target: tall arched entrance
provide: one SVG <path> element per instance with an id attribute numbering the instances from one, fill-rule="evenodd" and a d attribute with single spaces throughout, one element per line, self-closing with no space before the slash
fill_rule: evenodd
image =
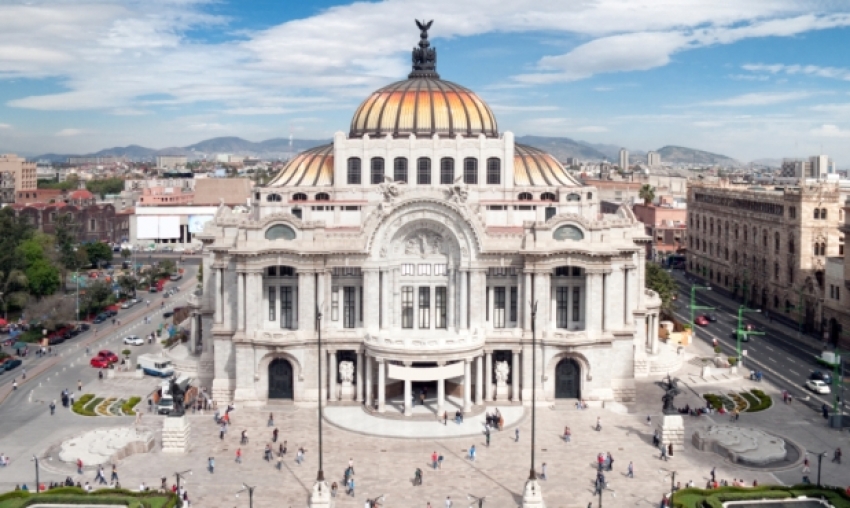
<path id="1" fill-rule="evenodd" d="M 269 369 L 268 376 L 269 382 L 268 399 L 293 399 L 293 371 L 291 363 L 287 360 L 278 358 L 272 361 L 269 365 Z"/>
<path id="2" fill-rule="evenodd" d="M 580 382 L 581 368 L 579 364 L 575 359 L 569 358 L 564 358 L 557 364 L 555 372 L 555 399 L 565 398 L 576 399 L 581 398 L 580 389 Z"/>

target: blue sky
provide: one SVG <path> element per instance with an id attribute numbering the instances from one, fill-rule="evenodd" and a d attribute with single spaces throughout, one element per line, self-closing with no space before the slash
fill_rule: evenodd
<path id="1" fill-rule="evenodd" d="M 442 77 L 473 89 L 495 110 L 500 128 L 521 135 L 563 136 L 644 151 L 672 143 L 717 152 L 744 160 L 830 154 L 840 167 L 850 167 L 850 62 L 844 50 L 850 41 L 850 3 L 836 0 L 590 0 L 583 1 L 401 0 L 358 2 L 269 0 L 217 1 L 195 0 L 0 0 L 0 150 L 22 153 L 83 152 L 132 143 L 157 148 L 186 145 L 211 137 L 233 135 L 256 141 L 275 137 L 328 138 L 337 130 L 345 131 L 356 106 L 374 89 L 407 76 L 411 49 L 419 39 L 413 18 L 435 19 L 431 38 L 438 51 L 438 69 Z"/>

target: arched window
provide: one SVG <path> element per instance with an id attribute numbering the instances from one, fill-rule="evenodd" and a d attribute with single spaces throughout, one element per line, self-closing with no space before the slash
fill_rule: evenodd
<path id="1" fill-rule="evenodd" d="M 286 225 L 281 224 L 277 224 L 267 229 L 265 233 L 265 238 L 268 240 L 292 240 L 296 238 L 296 234 L 294 230 L 290 227 Z"/>
<path id="2" fill-rule="evenodd" d="M 748 239 L 748 229 L 747 227 L 743 227 L 743 239 L 744 243 L 747 243 Z"/>
<path id="3" fill-rule="evenodd" d="M 779 232 L 775 232 L 774 236 L 775 252 L 779 254 L 780 248 L 780 234 Z"/>
<path id="4" fill-rule="evenodd" d="M 724 251 L 724 257 L 727 262 L 729 259 L 729 252 L 728 248 L 725 248 Z"/>
<path id="5" fill-rule="evenodd" d="M 446 185 L 447 184 L 452 184 L 454 181 L 454 159 L 449 157 L 441 158 L 440 167 L 440 184 Z"/>
<path id="6" fill-rule="evenodd" d="M 492 157 L 487 159 L 487 185 L 499 185 L 501 182 L 501 162 L 499 158 Z"/>
<path id="7" fill-rule="evenodd" d="M 474 158 L 464 158 L 464 183 L 472 185 L 476 185 L 478 182 L 478 160 Z"/>
<path id="8" fill-rule="evenodd" d="M 292 197 L 292 201 L 306 201 L 308 196 L 304 193 L 295 193 Z"/>
<path id="9" fill-rule="evenodd" d="M 422 157 L 417 160 L 417 184 L 422 185 L 431 185 L 431 159 L 427 157 Z"/>
<path id="10" fill-rule="evenodd" d="M 384 181 L 385 169 L 385 162 L 383 158 L 379 157 L 375 157 L 371 159 L 371 184 L 379 184 Z"/>
<path id="11" fill-rule="evenodd" d="M 557 198 L 555 194 L 550 192 L 546 192 L 541 194 L 541 198 L 540 196 L 541 201 L 557 201 Z"/>
<path id="12" fill-rule="evenodd" d="M 814 219 L 820 219 L 820 209 L 816 208 L 814 210 Z"/>
<path id="13" fill-rule="evenodd" d="M 795 237 L 791 236 L 788 241 L 788 253 L 790 254 L 794 254 L 795 248 L 795 243 L 794 238 Z"/>
<path id="14" fill-rule="evenodd" d="M 278 202 L 282 201 L 281 195 L 274 193 L 267 195 L 267 202 Z"/>
<path id="15" fill-rule="evenodd" d="M 408 160 L 403 157 L 398 157 L 394 159 L 394 181 L 408 183 Z"/>
<path id="16" fill-rule="evenodd" d="M 323 192 L 321 193 L 316 194 L 314 199 L 317 201 L 329 201 L 330 199 L 329 195 Z"/>
<path id="17" fill-rule="evenodd" d="M 358 157 L 352 157 L 348 159 L 347 174 L 347 183 L 350 185 L 361 185 L 361 159 Z"/>
<path id="18" fill-rule="evenodd" d="M 518 200 L 523 201 L 531 201 L 533 198 L 532 194 L 527 192 L 523 192 L 519 194 L 518 199 Z"/>
<path id="19" fill-rule="evenodd" d="M 752 234 L 753 234 L 752 239 L 753 237 L 753 244 L 756 245 L 757 243 L 758 235 L 758 231 L 756 227 L 753 227 Z"/>
<path id="20" fill-rule="evenodd" d="M 571 193 L 567 195 L 567 200 L 568 202 L 575 201 L 580 201 L 581 199 L 580 195 L 576 193 Z"/>
<path id="21" fill-rule="evenodd" d="M 796 219 L 796 207 L 794 206 L 790 206 L 789 209 L 789 217 L 792 219 Z"/>
<path id="22" fill-rule="evenodd" d="M 727 220 L 724 225 L 724 231 L 726 240 L 728 240 L 729 236 L 729 224 Z"/>
<path id="23" fill-rule="evenodd" d="M 778 281 L 780 274 L 780 267 L 778 262 L 775 262 L 774 265 L 774 279 Z"/>
<path id="24" fill-rule="evenodd" d="M 822 210 L 821 208 L 821 218 L 822 220 L 826 220 L 827 218 L 827 209 L 823 208 Z"/>
<path id="25" fill-rule="evenodd" d="M 767 230 L 764 230 L 763 233 L 763 247 L 766 248 L 768 247 L 768 234 Z"/>

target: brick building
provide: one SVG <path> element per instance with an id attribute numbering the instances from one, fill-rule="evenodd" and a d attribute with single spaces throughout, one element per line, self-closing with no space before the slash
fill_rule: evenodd
<path id="1" fill-rule="evenodd" d="M 17 215 L 27 217 L 30 223 L 40 231 L 49 234 L 55 234 L 57 219 L 63 214 L 70 214 L 77 233 L 78 242 L 93 241 L 103 241 L 113 243 L 125 241 L 129 238 L 129 228 L 130 216 L 126 214 L 117 214 L 114 205 L 88 203 L 83 198 L 82 203 L 78 200 L 76 204 L 67 204 L 63 202 L 49 204 L 45 203 L 19 204 L 11 205 Z"/>
<path id="2" fill-rule="evenodd" d="M 676 208 L 669 204 L 655 205 L 646 205 L 641 203 L 633 205 L 633 211 L 638 219 L 645 224 L 646 234 L 652 238 L 652 242 L 646 244 L 647 254 L 647 259 L 658 261 L 665 259 L 670 255 L 682 252 L 687 244 L 687 210 L 683 208 Z"/>
<path id="3" fill-rule="evenodd" d="M 694 183 L 689 187 L 688 212 L 688 248 L 687 271 L 744 300 L 751 307 L 763 309 L 778 319 L 801 325 L 807 331 L 821 331 L 825 327 L 823 309 L 827 257 L 843 253 L 844 238 L 838 226 L 844 220 L 839 189 L 833 183 L 808 186 L 766 187 L 731 184 L 725 181 L 718 184 Z"/>
<path id="4" fill-rule="evenodd" d="M 840 228 L 840 232 L 843 236 L 843 242 L 839 246 L 838 256 L 827 258 L 826 265 L 825 295 L 823 312 L 824 321 L 826 325 L 825 336 L 832 345 L 836 344 L 845 349 L 850 349 L 850 256 L 846 255 L 850 247 L 850 215 L 850 197 L 844 202 L 843 213 L 844 221 Z"/>

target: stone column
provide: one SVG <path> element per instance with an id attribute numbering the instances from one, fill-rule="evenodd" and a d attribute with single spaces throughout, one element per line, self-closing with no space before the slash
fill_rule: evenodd
<path id="1" fill-rule="evenodd" d="M 602 327 L 602 322 L 601 307 L 602 303 L 601 294 L 601 281 L 602 273 L 594 271 L 587 271 L 586 277 L 585 304 L 585 327 L 591 340 L 597 339 Z"/>
<path id="2" fill-rule="evenodd" d="M 536 329 L 539 335 L 541 331 L 549 329 L 550 311 L 552 300 L 550 287 L 550 274 L 547 272 L 539 272 L 535 274 L 535 296 L 537 300 L 537 314 Z"/>
<path id="3" fill-rule="evenodd" d="M 198 317 L 194 312 L 191 316 L 191 326 L 190 330 L 191 344 L 191 353 L 195 354 L 199 352 L 198 349 L 198 321 Z"/>
<path id="4" fill-rule="evenodd" d="M 469 309 L 468 290 L 468 270 L 458 270 L 459 279 L 458 284 L 460 293 L 459 300 L 459 330 L 465 330 L 469 328 L 469 318 L 468 313 Z"/>
<path id="5" fill-rule="evenodd" d="M 625 322 L 625 308 L 627 296 L 627 287 L 625 271 L 622 267 L 616 266 L 608 276 L 611 280 L 609 285 L 606 289 L 607 310 L 610 315 L 609 324 L 611 330 L 619 330 L 623 329 Z"/>
<path id="6" fill-rule="evenodd" d="M 484 314 L 486 283 L 486 277 L 483 269 L 475 269 L 470 271 L 469 308 L 469 329 L 483 329 L 485 324 Z"/>
<path id="7" fill-rule="evenodd" d="M 386 377 L 385 360 L 381 358 L 377 359 L 378 367 L 378 412 L 383 414 L 386 410 L 385 403 Z"/>
<path id="8" fill-rule="evenodd" d="M 612 308 L 613 304 L 613 272 L 605 272 L 602 274 L 603 298 L 601 307 L 603 324 L 603 330 L 609 332 L 613 330 L 614 309 Z"/>
<path id="9" fill-rule="evenodd" d="M 246 290 L 245 286 L 246 276 L 246 272 L 237 272 L 237 331 L 244 331 L 246 327 Z"/>
<path id="10" fill-rule="evenodd" d="M 338 373 L 337 356 L 336 351 L 328 351 L 329 358 L 328 375 L 328 401 L 337 401 L 337 385 Z"/>
<path id="11" fill-rule="evenodd" d="M 221 324 L 223 322 L 224 314 L 224 289 L 223 291 L 224 283 L 224 270 L 221 268 L 215 268 L 215 280 L 216 284 L 215 288 L 216 292 L 215 305 L 215 316 L 214 314 L 215 323 Z"/>
<path id="12" fill-rule="evenodd" d="M 484 385 L 486 393 L 486 402 L 492 402 L 494 398 L 493 395 L 493 387 L 492 378 L 493 368 L 492 355 L 492 351 L 485 351 Z"/>
<path id="13" fill-rule="evenodd" d="M 356 377 L 356 402 L 363 402 L 364 398 L 364 356 L 365 356 L 363 352 L 357 352 Z"/>
<path id="14" fill-rule="evenodd" d="M 245 331 L 247 336 L 252 336 L 259 327 L 257 318 L 259 312 L 263 307 L 262 303 L 263 299 L 261 285 L 257 285 L 260 274 L 255 272 L 247 272 L 245 275 L 245 297 Z"/>
<path id="15" fill-rule="evenodd" d="M 364 353 L 365 359 L 365 400 L 366 406 L 370 409 L 374 408 L 373 391 L 373 380 L 372 376 L 373 368 L 373 362 L 372 357 Z"/>
<path id="16" fill-rule="evenodd" d="M 363 325 L 367 331 L 377 331 L 379 327 L 379 307 L 378 303 L 379 299 L 379 272 L 375 269 L 366 269 L 363 273 L 363 281 L 364 287 L 363 296 L 365 300 L 362 306 L 364 314 Z"/>
<path id="17" fill-rule="evenodd" d="M 651 327 L 650 331 L 651 337 L 651 351 L 653 355 L 658 354 L 659 350 L 659 337 L 658 333 L 659 321 L 658 314 L 653 313 L 651 316 Z"/>
<path id="18" fill-rule="evenodd" d="M 393 274 L 392 281 L 392 304 L 393 326 L 394 329 L 401 329 L 401 281 L 400 268 L 393 268 L 392 273 Z"/>
<path id="19" fill-rule="evenodd" d="M 412 416 L 412 381 L 407 377 L 404 381 L 404 416 Z M 408 367 L 410 366 L 411 362 L 404 362 L 404 365 Z"/>
<path id="20" fill-rule="evenodd" d="M 475 405 L 483 405 L 483 384 L 484 380 L 483 363 L 483 359 L 481 355 L 476 357 L 475 372 L 476 370 L 476 382 Z"/>
<path id="21" fill-rule="evenodd" d="M 521 398 L 519 381 L 520 379 L 520 351 L 514 350 L 512 353 L 512 370 L 511 374 L 512 388 L 511 400 L 514 402 L 519 402 Z"/>
<path id="22" fill-rule="evenodd" d="M 306 331 L 315 331 L 316 303 L 316 297 L 315 293 L 316 287 L 315 281 L 316 275 L 312 272 L 298 272 L 298 329 Z"/>
<path id="23" fill-rule="evenodd" d="M 437 416 L 439 419 L 444 411 L 445 397 L 445 378 L 441 378 L 437 380 Z M 446 362 L 438 362 L 438 366 L 444 366 Z"/>
<path id="24" fill-rule="evenodd" d="M 519 304 L 522 308 L 522 312 L 523 322 L 522 327 L 524 331 L 529 332 L 531 331 L 531 313 L 529 305 L 532 300 L 532 279 L 531 272 L 526 272 L 524 273 L 521 297 Z"/>
<path id="25" fill-rule="evenodd" d="M 380 289 L 381 293 L 380 300 L 381 309 L 380 328 L 383 329 L 387 329 L 391 328 L 392 319 L 391 316 L 391 308 L 392 310 L 390 291 L 390 271 L 386 269 L 382 269 L 380 272 Z"/>
<path id="26" fill-rule="evenodd" d="M 457 299 L 455 295 L 456 286 L 455 282 L 456 270 L 450 267 L 448 270 L 448 277 L 446 294 L 447 302 L 446 300 L 447 312 L 447 330 L 456 330 L 459 328 L 455 320 L 456 313 L 455 311 L 455 307 Z"/>
<path id="27" fill-rule="evenodd" d="M 467 413 L 471 412 L 472 408 L 471 395 L 471 359 L 463 359 L 464 363 L 464 371 L 463 412 Z"/>

